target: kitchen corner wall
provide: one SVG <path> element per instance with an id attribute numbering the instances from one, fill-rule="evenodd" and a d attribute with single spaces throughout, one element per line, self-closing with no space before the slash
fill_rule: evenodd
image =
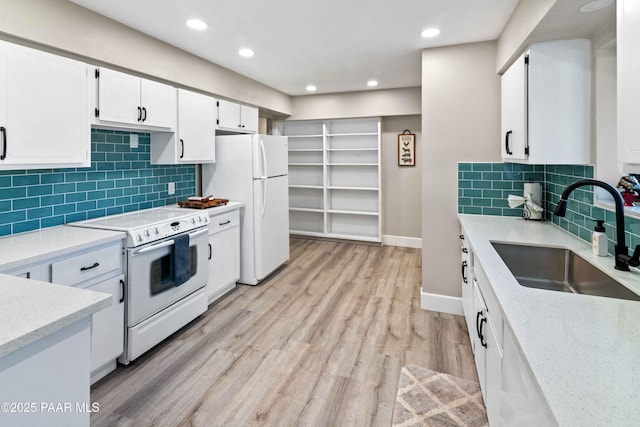
<path id="1" fill-rule="evenodd" d="M 458 161 L 479 162 L 500 162 L 500 77 L 495 73 L 496 55 L 496 42 L 476 43 L 425 49 L 422 52 L 422 132 L 421 151 L 418 155 L 418 161 L 422 161 L 422 279 L 421 308 L 454 313 L 458 309 L 454 299 L 461 296 L 461 279 L 459 263 L 459 226 L 457 220 L 457 177 Z"/>
<path id="2" fill-rule="evenodd" d="M 520 207 L 512 209 L 508 207 L 507 198 L 509 194 L 522 195 L 524 182 L 531 180 L 542 183 L 544 196 L 545 219 L 590 243 L 594 224 L 593 219 L 604 219 L 607 232 L 609 253 L 614 254 L 616 229 L 615 224 L 615 213 L 593 205 L 594 191 L 592 187 L 583 187 L 575 190 L 568 199 L 567 214 L 563 219 L 551 214 L 559 200 L 562 192 L 567 185 L 581 179 L 594 178 L 594 167 L 579 165 L 527 165 L 504 163 L 458 163 L 458 213 L 506 216 L 520 216 L 522 211 Z M 640 243 L 640 219 L 628 216 L 624 218 L 627 245 L 632 249 Z"/>
<path id="3" fill-rule="evenodd" d="M 0 171 L 0 235 L 7 235 L 54 226 L 76 221 L 171 204 L 195 193 L 196 179 L 194 165 L 176 165 L 162 166 L 150 164 L 150 134 L 139 134 L 139 148 L 129 148 L 129 132 L 91 129 L 91 166 L 87 168 Z M 169 182 L 176 182 L 176 193 L 168 196 L 167 189 Z"/>

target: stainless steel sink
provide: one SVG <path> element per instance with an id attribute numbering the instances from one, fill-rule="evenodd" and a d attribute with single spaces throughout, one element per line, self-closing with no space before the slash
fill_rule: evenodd
<path id="1" fill-rule="evenodd" d="M 607 297 L 621 299 L 640 301 L 640 295 L 636 294 L 570 250 L 561 248 L 492 242 L 492 244 L 520 285 L 528 287 L 549 290 Z"/>

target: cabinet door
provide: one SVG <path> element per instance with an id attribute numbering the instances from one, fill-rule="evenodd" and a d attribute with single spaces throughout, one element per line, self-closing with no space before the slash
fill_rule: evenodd
<path id="1" fill-rule="evenodd" d="M 122 354 L 124 346 L 124 274 L 86 288 L 92 291 L 107 293 L 112 295 L 112 304 L 108 307 L 99 312 L 95 313 L 92 317 L 91 348 L 91 370 L 92 372 L 115 359 Z"/>
<path id="2" fill-rule="evenodd" d="M 178 145 L 177 150 L 178 161 L 182 162 L 199 163 L 211 163 L 215 161 L 215 131 L 216 101 L 214 98 L 193 92 L 179 89 L 178 94 Z"/>
<path id="3" fill-rule="evenodd" d="M 503 159 L 526 159 L 525 148 L 527 144 L 527 71 L 525 61 L 525 54 L 522 54 L 503 75 L 501 81 L 501 125 L 502 133 L 501 150 Z"/>
<path id="4" fill-rule="evenodd" d="M 127 74 L 105 68 L 100 68 L 98 82 L 98 97 L 99 119 L 101 121 L 138 125 L 142 117 L 142 113 L 140 109 L 140 78 Z"/>
<path id="5" fill-rule="evenodd" d="M 485 326 L 487 344 L 486 361 L 486 376 L 485 380 L 486 384 L 484 398 L 487 409 L 487 414 L 490 425 L 499 425 L 500 413 L 501 378 L 502 360 L 502 350 L 497 338 L 496 330 L 492 322 L 493 318 L 492 316 L 486 328 Z"/>
<path id="6" fill-rule="evenodd" d="M 476 281 L 474 279 L 474 323 L 473 327 L 474 339 L 474 346 L 475 350 L 474 355 L 478 377 L 483 396 L 486 396 L 486 350 L 488 346 L 486 337 L 488 328 L 487 310 L 480 290 Z"/>
<path id="7" fill-rule="evenodd" d="M 637 53 L 637 43 L 640 38 L 640 8 L 638 8 L 637 0 L 617 0 L 617 7 L 617 127 L 618 149 L 618 161 L 622 163 L 631 163 L 640 164 L 640 121 L 637 117 L 640 105 L 640 58 Z"/>
<path id="8" fill-rule="evenodd" d="M 142 116 L 141 123 L 145 126 L 166 128 L 171 129 L 175 128 L 177 110 L 176 91 L 174 87 L 161 83 L 144 79 L 140 79 L 140 105 L 142 109 Z"/>
<path id="9" fill-rule="evenodd" d="M 503 357 L 502 364 L 500 406 L 500 426 L 515 426 L 530 427 L 547 426 L 551 427 L 558 425 L 547 405 L 544 398 L 534 382 L 525 363 L 516 346 L 514 337 L 509 329 L 505 328 L 504 332 Z"/>
<path id="10" fill-rule="evenodd" d="M 241 105 L 240 109 L 241 127 L 243 132 L 257 133 L 259 125 L 259 116 L 257 108 Z"/>
<path id="11" fill-rule="evenodd" d="M 0 90 L 0 125 L 4 128 L 0 137 L 2 141 L 1 155 L 5 159 L 0 161 L 3 170 L 15 165 L 25 168 L 41 166 L 67 166 L 74 167 L 90 165 L 90 130 L 88 101 L 87 68 L 83 63 L 48 53 L 7 43 L 0 43 L 0 52 L 2 56 Z"/>
<path id="12" fill-rule="evenodd" d="M 229 286 L 234 284 L 240 278 L 240 234 L 238 225 L 214 234 L 210 235 L 211 255 L 209 266 L 209 280 L 207 286 L 207 290 L 210 302 L 219 297 L 222 291 Z M 211 221 L 216 221 L 215 216 Z"/>
<path id="13" fill-rule="evenodd" d="M 464 233 L 460 233 L 461 245 L 461 273 L 462 279 L 461 283 L 462 287 L 462 295 L 463 311 L 467 326 L 472 349 L 474 351 L 474 335 L 475 330 L 473 328 L 474 317 L 473 308 L 473 296 L 474 292 L 473 287 L 473 280 L 470 250 L 466 240 Z"/>
<path id="14" fill-rule="evenodd" d="M 240 105 L 235 103 L 223 100 L 218 100 L 218 127 L 237 131 L 241 131 Z"/>

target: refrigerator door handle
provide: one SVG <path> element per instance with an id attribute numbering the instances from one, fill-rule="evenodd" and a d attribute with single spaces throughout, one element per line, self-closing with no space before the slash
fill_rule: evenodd
<path id="1" fill-rule="evenodd" d="M 263 187 L 263 196 L 261 213 L 261 217 L 264 217 L 266 208 L 267 199 L 268 179 L 264 179 L 263 181 L 262 179 Z"/>
<path id="2" fill-rule="evenodd" d="M 263 166 L 262 175 L 264 176 L 268 176 L 267 169 L 266 150 L 265 152 L 264 142 L 262 138 L 260 138 L 260 145 L 262 160 L 262 168 Z"/>

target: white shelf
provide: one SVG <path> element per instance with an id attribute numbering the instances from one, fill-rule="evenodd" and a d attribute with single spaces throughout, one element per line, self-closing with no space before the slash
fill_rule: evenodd
<path id="1" fill-rule="evenodd" d="M 289 209 L 289 211 L 308 212 L 313 212 L 322 213 L 325 211 L 322 209 L 310 208 L 296 207 L 290 206 Z"/>
<path id="2" fill-rule="evenodd" d="M 328 210 L 326 212 L 331 214 L 335 214 L 356 215 L 375 216 L 379 216 L 378 212 L 365 211 L 345 210 Z"/>
<path id="3" fill-rule="evenodd" d="M 377 168 L 378 164 L 376 163 L 327 163 L 328 166 L 376 166 Z"/>
<path id="4" fill-rule="evenodd" d="M 336 190 L 357 191 L 379 191 L 379 188 L 375 187 L 358 187 L 338 186 L 327 186 L 326 188 L 329 190 Z"/>
<path id="5" fill-rule="evenodd" d="M 279 134 L 291 137 L 289 148 L 289 210 L 290 234 L 377 242 L 381 242 L 381 130 L 379 118 L 359 118 L 318 121 L 286 121 L 278 124 Z"/>
<path id="6" fill-rule="evenodd" d="M 326 152 L 327 151 L 344 152 L 370 151 L 378 151 L 378 148 L 327 148 Z"/>
<path id="7" fill-rule="evenodd" d="M 315 189 L 320 190 L 324 189 L 324 186 L 318 185 L 304 185 L 290 184 L 289 186 L 290 190 L 291 188 L 300 189 Z"/>
<path id="8" fill-rule="evenodd" d="M 366 136 L 378 136 L 378 132 L 363 132 L 359 133 L 341 133 L 327 134 L 328 137 L 345 137 Z"/>

